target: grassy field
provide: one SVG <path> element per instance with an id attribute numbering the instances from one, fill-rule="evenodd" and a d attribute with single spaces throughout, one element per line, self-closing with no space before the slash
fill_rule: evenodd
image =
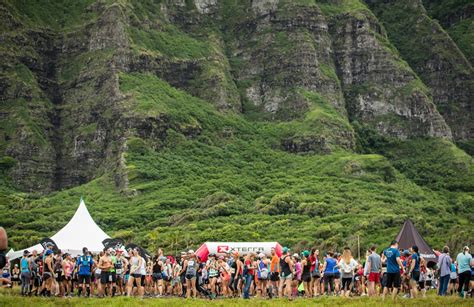
<path id="1" fill-rule="evenodd" d="M 70 298 L 66 299 L 58 298 L 43 298 L 31 297 L 25 298 L 18 296 L 17 290 L 13 290 L 0 289 L 0 306 L 92 306 L 96 305 L 105 306 L 130 306 L 134 305 L 147 306 L 207 306 L 205 307 L 217 306 L 309 306 L 317 304 L 324 306 L 378 306 L 382 305 L 393 306 L 457 306 L 472 306 L 473 301 L 470 299 L 463 300 L 455 296 L 451 297 L 438 297 L 432 290 L 426 299 L 406 299 L 399 297 L 395 303 L 390 298 L 384 301 L 380 298 L 356 297 L 347 299 L 338 297 L 307 299 L 298 299 L 291 301 L 284 299 L 265 300 L 261 299 L 253 299 L 249 300 L 235 299 L 216 300 L 212 301 L 201 299 L 188 299 L 172 298 L 150 299 L 144 299 L 120 297 L 103 299 L 93 298 L 88 299 L 82 298 Z"/>

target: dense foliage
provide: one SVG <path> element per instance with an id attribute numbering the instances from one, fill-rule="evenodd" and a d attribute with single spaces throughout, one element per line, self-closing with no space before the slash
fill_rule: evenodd
<path id="1" fill-rule="evenodd" d="M 374 243 L 384 246 L 396 235 L 406 218 L 411 218 L 420 232 L 433 247 L 439 249 L 444 243 L 456 248 L 473 242 L 471 227 L 474 220 L 474 168 L 471 143 L 464 142 L 464 151 L 448 140 L 432 138 L 416 138 L 402 140 L 385 137 L 363 123 L 349 120 L 332 106 L 323 95 L 298 88 L 294 91 L 308 103 L 308 110 L 298 118 L 287 121 L 270 120 L 244 102 L 244 114 L 230 111 L 223 112 L 210 102 L 193 94 L 204 87 L 216 75 L 227 86 L 228 75 L 220 71 L 221 57 L 211 32 L 225 30 L 238 22 L 231 12 L 241 1 L 225 1 L 227 19 L 221 30 L 210 24 L 211 34 L 194 37 L 178 28 L 167 25 L 145 30 L 132 26 L 128 28 L 132 50 L 137 53 L 158 55 L 185 60 L 212 56 L 217 59 L 202 71 L 202 78 L 191 84 L 189 90 L 179 89 L 152 73 L 139 72 L 119 74 L 120 91 L 126 95 L 130 113 L 123 115 L 135 118 L 161 118 L 160 134 L 153 138 L 131 137 L 127 139 L 127 150 L 123 157 L 129 185 L 122 189 L 116 187 L 113 171 L 109 170 L 99 177 L 83 185 L 45 195 L 41 191 L 27 193 L 19 190 L 6 174 L 16 161 L 8 156 L 0 157 L 0 222 L 9 232 L 11 246 L 17 250 L 36 243 L 43 237 L 53 234 L 66 224 L 76 210 L 82 195 L 92 216 L 102 229 L 112 236 L 135 242 L 151 249 L 161 246 L 172 253 L 190 247 L 196 248 L 205 241 L 275 241 L 298 250 L 310 246 L 325 248 L 356 247 L 359 237 L 362 249 Z M 67 12 L 63 12 L 45 0 L 32 7 L 22 5 L 24 1 L 15 1 L 15 8 L 28 17 L 31 23 L 43 27 L 68 29 L 82 21 L 79 13 L 93 1 L 79 1 Z M 111 54 L 104 51 L 71 58 L 60 78 L 61 82 L 71 82 L 73 76 L 84 70 L 99 70 Z M 342 1 L 340 7 L 331 1 L 309 1 L 298 1 L 306 5 L 318 3 L 325 14 L 369 10 L 362 1 Z M 133 5 L 135 14 L 130 21 L 155 18 L 158 5 L 152 1 L 117 1 L 122 5 Z M 296 144 L 321 138 L 328 142 L 322 152 L 312 148 L 296 153 L 285 147 L 285 140 L 291 139 Z M 414 61 L 423 60 L 426 56 L 416 43 L 401 36 L 392 36 L 402 47 L 415 50 Z M 16 104 L 20 119 L 41 137 L 43 130 Z M 276 36 L 275 52 L 291 52 L 291 43 L 284 34 Z M 32 83 L 29 70 L 20 65 L 13 74 L 25 84 Z M 340 146 L 339 135 L 354 136 L 355 146 Z M 340 82 L 333 68 L 322 66 L 323 75 Z M 92 133 L 97 127 L 93 123 L 82 128 L 82 133 Z M 233 95 L 239 95 L 238 90 L 229 85 L 226 89 Z M 231 69 L 238 69 L 238 60 L 234 58 Z M 0 149 L 6 146 L 8 141 L 1 139 Z M 395 48 L 387 41 L 387 46 L 395 53 Z M 89 12 L 87 18 L 96 18 Z"/>

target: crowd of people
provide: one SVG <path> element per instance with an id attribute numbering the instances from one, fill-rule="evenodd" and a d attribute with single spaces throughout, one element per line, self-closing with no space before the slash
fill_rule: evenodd
<path id="1" fill-rule="evenodd" d="M 363 261 L 356 261 L 347 246 L 340 254 L 330 250 L 323 254 L 316 249 L 293 253 L 284 246 L 280 258 L 272 248 L 271 255 L 250 253 L 242 256 L 236 251 L 220 254 L 209 254 L 207 260 L 202 262 L 192 249 L 176 257 L 165 255 L 160 248 L 153 257 L 146 257 L 137 249 L 130 249 L 125 257 L 122 250 L 106 249 L 95 256 L 84 247 L 82 255 L 76 257 L 47 248 L 42 254 L 25 250 L 20 262 L 11 268 L 8 262 L 3 269 L 1 283 L 6 287 L 20 286 L 22 295 L 70 297 L 74 295 L 87 297 L 124 296 L 153 297 L 173 296 L 210 298 L 242 297 L 246 299 L 253 297 L 265 298 L 284 297 L 291 299 L 302 297 L 310 298 L 321 296 L 387 296 L 390 292 L 394 300 L 400 293 L 405 297 L 424 297 L 429 289 L 437 289 L 439 295 L 458 295 L 471 298 L 474 284 L 474 262 L 467 246 L 453 260 L 448 247 L 444 247 L 436 269 L 430 267 L 419 253 L 417 245 L 408 250 L 399 250 L 397 241 L 393 241 L 389 248 L 379 253 L 375 246 L 369 249 Z"/>

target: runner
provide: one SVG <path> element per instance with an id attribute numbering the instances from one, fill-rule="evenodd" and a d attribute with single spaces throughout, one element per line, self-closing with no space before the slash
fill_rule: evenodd
<path id="1" fill-rule="evenodd" d="M 25 297 L 28 293 L 28 288 L 30 284 L 31 272 L 31 267 L 30 254 L 28 250 L 24 250 L 23 255 L 23 256 L 20 262 L 21 266 L 21 295 Z"/>
<path id="2" fill-rule="evenodd" d="M 116 261 L 114 265 L 115 266 L 116 282 L 118 290 L 119 295 L 125 295 L 126 290 L 125 288 L 126 284 L 125 279 L 125 275 L 126 269 L 128 265 L 128 262 L 125 257 L 123 257 L 122 253 L 124 253 L 120 250 L 116 250 Z"/>
<path id="3" fill-rule="evenodd" d="M 382 266 L 381 259 L 381 258 L 376 252 L 376 248 L 377 247 L 373 246 L 369 249 L 370 253 L 367 259 L 368 275 L 368 296 L 376 296 L 376 284 L 380 284 L 381 279 L 380 278 L 380 274 Z"/>
<path id="4" fill-rule="evenodd" d="M 233 293 L 232 293 L 234 298 L 240 295 L 239 292 L 239 288 L 238 286 L 241 279 L 241 273 L 243 269 L 243 264 L 241 260 L 239 259 L 239 255 L 238 251 L 233 251 L 232 253 L 233 261 L 231 267 L 230 274 L 231 272 L 231 279 L 229 287 L 230 287 Z"/>
<path id="5" fill-rule="evenodd" d="M 279 258 L 276 254 L 276 250 L 272 246 L 271 250 L 271 254 L 270 273 L 270 287 L 269 292 L 270 298 L 277 296 L 278 296 L 278 292 L 279 284 L 278 286 L 279 280 L 279 274 L 280 270 L 279 265 Z"/>
<path id="6" fill-rule="evenodd" d="M 279 297 L 283 298 L 286 293 L 288 299 L 292 300 L 291 293 L 291 285 L 294 274 L 294 265 L 291 259 L 290 250 L 287 246 L 282 249 L 283 254 L 280 258 L 280 264 L 279 262 L 280 270 L 280 274 Z"/>
<path id="7" fill-rule="evenodd" d="M 310 289 L 311 287 L 313 297 L 316 297 L 320 295 L 320 275 L 321 277 L 320 269 L 319 254 L 319 250 L 315 248 L 313 248 L 310 255 L 308 259 L 311 264 L 311 280 Z"/>
<path id="8" fill-rule="evenodd" d="M 421 258 L 416 245 L 414 245 L 411 249 L 412 254 L 410 267 L 408 269 L 408 276 L 410 279 L 410 292 L 411 298 L 416 298 L 418 293 L 418 283 L 420 279 L 420 263 L 425 260 Z"/>
<path id="9" fill-rule="evenodd" d="M 143 258 L 139 256 L 138 251 L 137 249 L 135 249 L 131 250 L 131 256 L 129 264 L 130 264 L 130 273 L 127 286 L 127 296 L 131 296 L 133 287 L 134 287 L 134 283 L 135 281 L 138 289 L 138 292 L 141 293 L 142 276 L 140 271 L 143 262 Z"/>
<path id="10" fill-rule="evenodd" d="M 189 298 L 191 297 L 196 298 L 197 294 L 196 284 L 197 274 L 197 269 L 199 265 L 196 255 L 195 256 L 194 250 L 189 250 L 187 255 L 187 259 L 184 261 L 183 270 L 185 271 L 186 287 L 187 288 L 186 293 L 186 297 Z"/>
<path id="11" fill-rule="evenodd" d="M 452 261 L 450 256 L 449 253 L 450 250 L 448 246 L 444 246 L 443 248 L 443 252 L 438 258 L 438 269 L 440 278 L 438 295 L 441 296 L 445 296 L 447 291 L 448 285 L 450 279 L 451 265 Z"/>
<path id="12" fill-rule="evenodd" d="M 243 298 L 245 299 L 249 299 L 250 297 L 250 290 L 254 277 L 255 273 L 253 264 L 254 262 L 255 254 L 251 253 L 249 253 L 245 258 L 244 262 L 243 271 L 244 288 L 243 293 Z"/>
<path id="13" fill-rule="evenodd" d="M 74 265 L 73 265 L 71 256 L 69 253 L 65 253 L 64 258 L 61 265 L 62 265 L 63 277 L 62 281 L 64 289 L 64 295 L 68 297 L 72 297 L 73 288 L 72 287 L 72 274 L 74 269 Z"/>
<path id="14" fill-rule="evenodd" d="M 270 260 L 262 253 L 259 254 L 259 259 L 257 262 L 257 272 L 259 283 L 259 288 L 257 294 L 264 298 L 267 297 L 267 284 L 269 277 L 269 272 L 268 268 L 270 265 Z"/>
<path id="15" fill-rule="evenodd" d="M 53 274 L 54 271 L 53 266 L 53 251 L 51 250 L 46 250 L 45 255 L 43 267 L 43 273 L 44 289 L 43 294 L 44 292 L 46 296 L 51 296 L 53 284 L 53 279 L 54 281 Z"/>
<path id="16" fill-rule="evenodd" d="M 79 257 L 77 261 L 78 269 L 78 280 L 79 286 L 78 293 L 78 297 L 80 297 L 82 291 L 86 291 L 88 298 L 91 292 L 90 287 L 92 267 L 94 262 L 92 257 L 90 256 L 86 247 L 83 247 L 83 255 Z"/>
<path id="17" fill-rule="evenodd" d="M 162 273 L 163 267 L 163 263 L 161 259 L 160 260 L 160 255 L 155 255 L 154 260 L 153 258 L 152 272 L 152 276 L 154 293 L 156 297 L 161 297 L 163 294 L 163 277 Z"/>
<path id="18" fill-rule="evenodd" d="M 335 285 L 334 281 L 335 275 L 334 273 L 336 269 L 336 263 L 337 265 L 336 259 L 333 258 L 334 254 L 334 252 L 329 250 L 325 259 L 322 271 L 323 271 L 324 290 L 327 296 L 335 294 Z"/>
<path id="19" fill-rule="evenodd" d="M 103 297 L 108 295 L 112 297 L 112 296 L 116 295 L 115 294 L 112 288 L 112 274 L 111 270 L 112 270 L 114 266 L 112 262 L 111 253 L 110 249 L 107 249 L 104 254 L 99 260 L 98 267 L 101 271 L 100 277 L 100 281 L 99 296 Z"/>
<path id="20" fill-rule="evenodd" d="M 349 247 L 345 247 L 342 257 L 338 263 L 338 266 L 341 270 L 342 274 L 342 296 L 349 297 L 351 290 L 354 277 L 354 272 L 356 269 L 358 264 L 352 256 L 351 251 Z"/>
<path id="21" fill-rule="evenodd" d="M 217 294 L 216 288 L 217 280 L 219 276 L 219 271 L 218 273 L 216 254 L 212 253 L 208 255 L 208 260 L 206 263 L 206 267 L 208 274 L 209 285 L 211 293 L 212 298 L 216 298 Z"/>
<path id="22" fill-rule="evenodd" d="M 312 265 L 309 259 L 310 255 L 309 251 L 305 250 L 302 254 L 302 259 L 301 263 L 302 267 L 302 273 L 301 278 L 303 283 L 304 289 L 304 295 L 309 298 L 313 297 L 313 290 L 311 286 L 311 269 Z"/>
<path id="23" fill-rule="evenodd" d="M 456 258 L 456 261 L 458 269 L 459 282 L 458 289 L 458 293 L 460 297 L 465 298 L 469 290 L 469 286 L 471 278 L 471 261 L 472 257 L 469 251 L 469 247 L 465 246 L 462 253 L 459 253 Z"/>
<path id="24" fill-rule="evenodd" d="M 222 295 L 225 297 L 229 297 L 230 295 L 229 287 L 230 277 L 230 268 L 226 261 L 224 256 L 219 256 L 217 263 L 218 270 L 220 275 Z"/>
<path id="25" fill-rule="evenodd" d="M 404 267 L 400 259 L 400 253 L 398 249 L 398 243 L 395 239 L 391 244 L 390 248 L 384 251 L 384 255 L 386 256 L 387 266 L 387 284 L 384 289 L 382 297 L 384 300 L 389 288 L 393 288 L 392 293 L 392 299 L 395 300 L 400 287 L 401 279 L 400 269 Z"/>

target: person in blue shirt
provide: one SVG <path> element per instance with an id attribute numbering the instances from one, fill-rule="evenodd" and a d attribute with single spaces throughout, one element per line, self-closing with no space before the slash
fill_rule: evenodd
<path id="1" fill-rule="evenodd" d="M 395 300 L 401 283 L 401 275 L 400 268 L 404 268 L 402 262 L 400 258 L 400 253 L 398 249 L 398 242 L 395 240 L 393 240 L 390 247 L 384 251 L 384 255 L 386 259 L 387 273 L 386 271 L 387 276 L 386 287 L 385 286 L 382 297 L 384 300 L 389 288 L 393 288 L 392 293 L 392 299 Z"/>
<path id="2" fill-rule="evenodd" d="M 417 290 L 418 284 L 420 277 L 420 263 L 425 260 L 420 256 L 418 247 L 415 244 L 411 249 L 412 254 L 411 259 L 411 264 L 409 269 L 408 275 L 410 278 L 410 290 L 411 298 L 416 298 L 417 294 Z"/>
<path id="3" fill-rule="evenodd" d="M 23 257 L 20 262 L 21 268 L 21 294 L 22 296 L 27 295 L 29 288 L 30 281 L 31 275 L 31 271 L 30 258 L 29 260 L 30 254 L 28 250 L 24 250 Z"/>
<path id="4" fill-rule="evenodd" d="M 86 291 L 88 297 L 90 294 L 90 288 L 91 274 L 91 270 L 93 263 L 93 257 L 89 254 L 88 250 L 85 246 L 83 249 L 83 255 L 79 256 L 77 261 L 78 269 L 78 284 L 80 285 L 78 291 L 78 296 L 80 297 L 82 291 Z"/>
<path id="5" fill-rule="evenodd" d="M 334 253 L 333 251 L 328 251 L 323 267 L 322 272 L 323 270 L 323 277 L 324 287 L 326 295 L 331 295 L 335 290 L 335 285 L 334 281 L 335 277 L 335 273 L 337 269 L 336 264 L 337 266 L 337 261 L 334 257 L 333 259 Z"/>

